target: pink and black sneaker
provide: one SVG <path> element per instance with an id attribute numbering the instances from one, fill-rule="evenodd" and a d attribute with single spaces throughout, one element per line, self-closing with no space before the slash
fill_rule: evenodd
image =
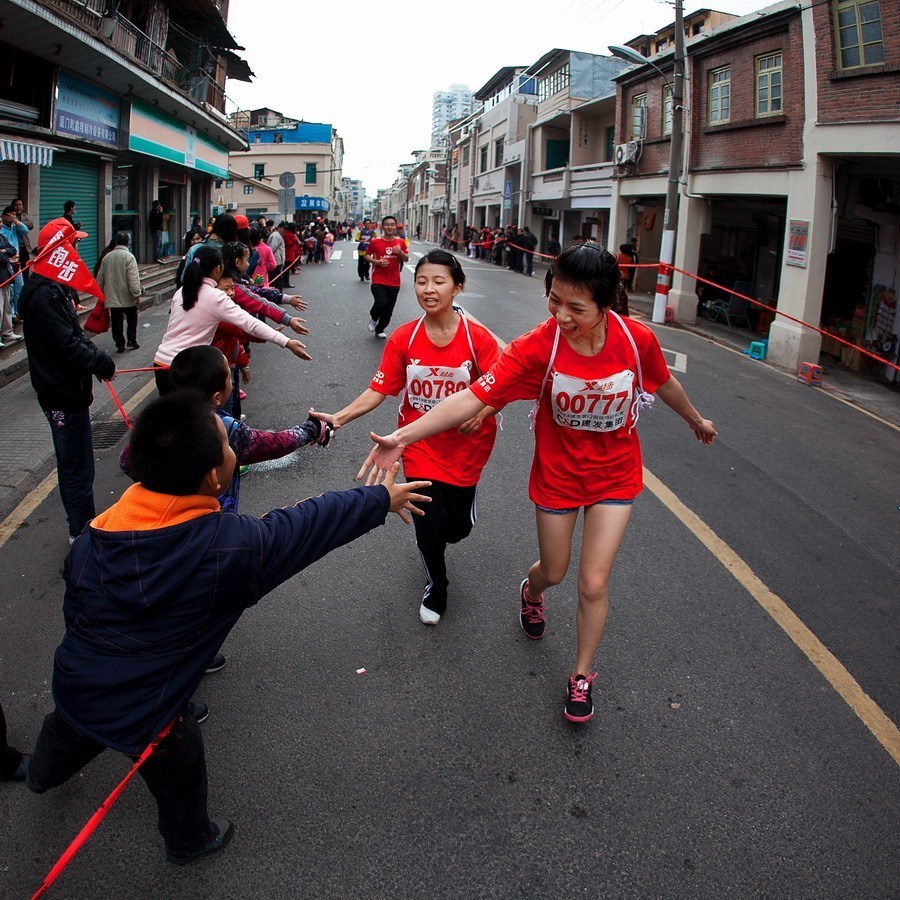
<path id="1" fill-rule="evenodd" d="M 528 596 L 527 591 L 528 580 L 526 577 L 521 584 L 520 591 L 521 606 L 520 611 L 520 624 L 528 637 L 535 640 L 543 637 L 545 629 L 544 598 L 543 593 L 536 602 Z"/>
<path id="2" fill-rule="evenodd" d="M 570 677 L 568 682 L 567 699 L 564 709 L 564 716 L 569 722 L 582 723 L 589 721 L 593 715 L 593 704 L 591 696 L 591 684 L 597 677 L 597 673 L 595 672 L 588 676 L 578 674 L 574 677 Z"/>

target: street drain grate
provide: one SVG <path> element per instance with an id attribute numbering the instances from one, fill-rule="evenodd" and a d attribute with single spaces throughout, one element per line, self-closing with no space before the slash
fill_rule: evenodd
<path id="1" fill-rule="evenodd" d="M 127 427 L 123 421 L 117 422 L 111 422 L 93 423 L 92 428 L 93 446 L 95 450 L 105 450 L 110 449 L 117 444 L 127 431 Z"/>

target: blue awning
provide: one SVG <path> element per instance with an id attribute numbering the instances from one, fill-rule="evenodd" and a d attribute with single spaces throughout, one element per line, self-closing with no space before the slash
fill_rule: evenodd
<path id="1" fill-rule="evenodd" d="M 45 166 L 52 166 L 53 160 L 54 147 L 47 144 L 8 138 L 0 138 L 0 161 L 11 161 L 23 164 L 33 164 Z"/>
<path id="2" fill-rule="evenodd" d="M 295 197 L 295 210 L 322 211 L 326 212 L 330 210 L 330 203 L 326 198 L 304 195 Z"/>

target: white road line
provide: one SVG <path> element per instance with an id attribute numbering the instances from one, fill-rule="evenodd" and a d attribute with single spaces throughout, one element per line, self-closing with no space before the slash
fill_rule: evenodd
<path id="1" fill-rule="evenodd" d="M 668 350 L 663 347 L 662 351 L 664 355 L 673 357 L 673 361 L 668 364 L 668 368 L 675 372 L 686 373 L 687 369 L 687 355 L 676 351 Z"/>
<path id="2" fill-rule="evenodd" d="M 338 261 L 342 258 L 343 253 L 342 249 L 332 251 L 330 259 Z"/>

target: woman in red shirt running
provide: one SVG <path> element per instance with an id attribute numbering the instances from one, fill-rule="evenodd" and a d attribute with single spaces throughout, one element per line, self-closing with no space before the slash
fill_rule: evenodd
<path id="1" fill-rule="evenodd" d="M 465 274 L 455 256 L 436 248 L 418 260 L 415 271 L 415 295 L 425 315 L 397 328 L 388 339 L 379 367 L 367 389 L 346 407 L 333 415 L 310 411 L 312 415 L 332 425 L 336 429 L 375 409 L 389 396 L 401 395 L 398 426 L 413 422 L 490 370 L 500 354 L 495 338 L 480 324 L 470 321 L 453 302 L 465 285 Z M 492 408 L 484 406 L 456 428 L 421 441 L 403 452 L 404 475 L 408 479 L 426 478 L 432 486 L 422 489 L 432 500 L 414 520 L 417 541 L 427 577 L 419 614 L 422 623 L 435 626 L 446 612 L 448 582 L 445 560 L 446 545 L 467 538 L 476 519 L 476 487 L 497 435 Z"/>
<path id="2" fill-rule="evenodd" d="M 536 441 L 528 493 L 535 505 L 539 556 L 520 586 L 520 625 L 530 638 L 541 639 L 545 629 L 544 591 L 564 580 L 569 565 L 573 535 L 579 510 L 585 509 L 578 577 L 577 648 L 568 683 L 564 715 L 571 722 L 587 722 L 593 715 L 591 687 L 597 673 L 590 670 L 606 624 L 610 574 L 631 513 L 631 504 L 642 489 L 642 451 L 634 428 L 641 408 L 650 402 L 653 391 L 688 423 L 700 443 L 711 444 L 717 435 L 714 425 L 694 408 L 677 379 L 669 373 L 657 339 L 646 325 L 621 317 L 611 309 L 621 285 L 621 273 L 614 257 L 594 242 L 570 248 L 552 262 L 545 281 L 550 319 L 509 345 L 492 369 L 466 390 L 460 391 L 420 418 L 386 437 L 372 436 L 377 444 L 358 475 L 374 483 L 412 443 L 455 426 L 482 412 L 488 403 L 497 410 L 515 399 L 533 400 L 532 423 Z"/>

